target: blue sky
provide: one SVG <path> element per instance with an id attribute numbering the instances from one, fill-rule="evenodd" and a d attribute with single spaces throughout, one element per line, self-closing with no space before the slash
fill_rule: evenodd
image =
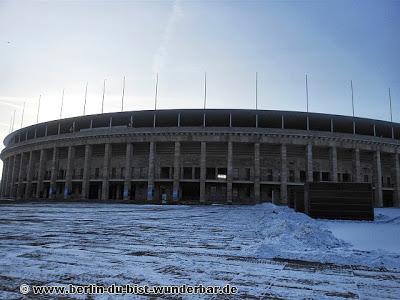
<path id="1" fill-rule="evenodd" d="M 306 110 L 304 79 L 305 73 L 309 75 L 310 111 L 351 115 L 350 78 L 354 83 L 356 116 L 389 119 L 388 88 L 392 90 L 394 121 L 400 121 L 400 34 L 400 1 L 84 1 L 4 1 L 0 2 L 0 134 L 2 138 L 8 133 L 11 114 L 17 108 L 15 126 L 19 128 L 23 101 L 27 101 L 24 126 L 36 123 L 37 98 L 42 95 L 40 122 L 58 118 L 62 89 L 65 88 L 64 117 L 82 114 L 85 83 L 88 82 L 88 113 L 100 113 L 103 79 L 106 79 L 105 111 L 118 111 L 120 106 L 122 79 L 126 75 L 126 109 L 153 109 L 155 74 L 159 71 L 159 108 L 202 108 L 204 71 L 208 73 L 208 108 L 254 108 L 254 80 L 256 70 L 259 75 L 259 107 L 263 109 Z"/>

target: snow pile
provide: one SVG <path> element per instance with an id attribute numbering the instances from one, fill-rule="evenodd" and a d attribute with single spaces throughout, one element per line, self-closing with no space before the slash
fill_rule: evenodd
<path id="1" fill-rule="evenodd" d="M 338 264 L 352 264 L 379 267 L 400 268 L 400 256 L 396 253 L 389 252 L 381 249 L 378 251 L 372 250 L 368 251 L 358 249 L 352 245 L 351 240 L 345 240 L 337 238 L 330 229 L 333 223 L 350 223 L 353 221 L 339 221 L 315 220 L 304 214 L 294 212 L 293 210 L 286 207 L 280 207 L 269 204 L 265 204 L 261 206 L 265 213 L 262 219 L 259 223 L 259 233 L 262 237 L 259 241 L 246 249 L 245 252 L 252 253 L 258 257 L 263 258 L 273 258 L 296 259 L 311 261 L 327 262 Z M 392 219 L 392 224 L 397 223 L 396 220 Z M 369 235 L 366 231 L 364 235 Z"/>
<path id="2" fill-rule="evenodd" d="M 260 243 L 245 250 L 247 251 L 252 250 L 257 256 L 267 258 L 274 257 L 299 258 L 299 255 L 304 256 L 309 256 L 310 252 L 317 252 L 326 251 L 339 248 L 344 248 L 350 245 L 342 240 L 337 239 L 327 227 L 322 225 L 315 220 L 302 213 L 297 213 L 290 209 L 285 207 L 280 207 L 270 204 L 265 204 L 261 206 L 265 211 L 264 217 L 260 225 L 260 232 L 263 238 Z"/>
<path id="3" fill-rule="evenodd" d="M 267 227 L 263 231 L 265 238 L 268 242 L 268 244 L 283 245 L 286 249 L 307 250 L 318 248 L 321 249 L 329 249 L 346 246 L 346 243 L 334 237 L 332 233 L 325 227 L 317 225 L 315 221 L 306 215 L 283 210 L 276 212 L 274 209 L 268 222 Z"/>

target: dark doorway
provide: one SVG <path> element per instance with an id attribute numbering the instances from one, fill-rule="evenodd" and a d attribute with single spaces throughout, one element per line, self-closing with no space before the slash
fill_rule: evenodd
<path id="1" fill-rule="evenodd" d="M 383 190 L 382 195 L 383 193 L 383 207 L 393 207 L 393 191 L 387 190 Z"/>
<path id="2" fill-rule="evenodd" d="M 49 194 L 50 184 L 49 182 L 44 182 L 43 185 L 43 196 L 42 194 L 43 198 L 49 199 L 47 198 L 49 198 Z"/>
<path id="3" fill-rule="evenodd" d="M 101 191 L 101 182 L 90 182 L 89 187 L 89 199 L 93 199 L 98 200 L 100 199 Z"/>
<path id="4" fill-rule="evenodd" d="M 190 203 L 194 203 L 199 201 L 200 195 L 200 185 L 199 183 L 189 182 L 184 182 L 186 183 L 181 183 L 182 189 L 182 201 Z"/>
<path id="5" fill-rule="evenodd" d="M 119 200 L 123 199 L 123 195 L 124 183 L 122 182 L 110 182 L 109 185 L 109 196 L 108 194 L 109 199 Z"/>

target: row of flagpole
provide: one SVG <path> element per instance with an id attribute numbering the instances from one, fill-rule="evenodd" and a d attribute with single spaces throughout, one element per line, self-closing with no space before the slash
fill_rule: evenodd
<path id="1" fill-rule="evenodd" d="M 305 85 L 306 101 L 307 123 L 307 129 L 309 129 L 309 122 L 308 118 L 309 110 L 309 95 L 308 78 L 308 74 L 305 74 Z M 354 94 L 353 81 L 350 79 L 351 99 L 352 108 L 353 126 L 353 131 L 355 130 L 354 127 L 355 110 L 354 107 Z M 204 76 L 204 90 L 203 109 L 206 110 L 207 100 L 207 74 L 205 71 Z M 155 88 L 154 109 L 156 112 L 157 108 L 158 92 L 159 79 L 159 75 L 157 72 L 156 77 Z M 258 72 L 255 72 L 255 109 L 258 110 Z M 121 105 L 121 112 L 124 111 L 125 85 L 126 78 L 124 75 L 123 80 L 122 90 Z M 104 114 L 104 107 L 106 87 L 106 78 L 103 82 L 103 87 L 101 109 L 101 113 Z M 83 111 L 83 115 L 86 115 L 87 96 L 88 88 L 88 82 L 86 82 L 85 91 Z M 390 117 L 390 122 L 393 123 L 392 106 L 391 92 L 389 87 L 389 95 Z M 14 109 L 14 113 L 10 121 L 10 133 L 14 131 L 15 115 L 16 111 Z M 39 119 L 41 100 L 42 95 L 40 95 L 38 101 L 38 106 L 37 110 L 36 123 L 39 123 Z M 60 112 L 60 119 L 62 118 L 62 114 L 63 110 L 65 89 L 63 89 L 62 94 Z M 23 124 L 25 109 L 25 101 L 23 107 L 21 121 L 21 129 Z"/>

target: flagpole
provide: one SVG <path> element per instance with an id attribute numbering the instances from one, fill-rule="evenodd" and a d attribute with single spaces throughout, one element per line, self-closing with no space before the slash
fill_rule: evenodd
<path id="1" fill-rule="evenodd" d="M 88 85 L 88 81 L 86 84 L 85 93 L 84 104 L 83 115 L 85 115 L 86 111 L 87 94 Z"/>
<path id="2" fill-rule="evenodd" d="M 158 88 L 158 83 L 159 79 L 158 77 L 158 73 L 156 74 L 156 78 L 155 93 L 155 102 L 154 109 L 156 112 L 157 108 Z"/>
<path id="3" fill-rule="evenodd" d="M 156 115 L 157 105 L 158 89 L 158 73 L 157 71 L 156 78 L 155 93 L 154 106 L 154 110 L 153 123 L 153 127 L 156 127 Z"/>
<path id="4" fill-rule="evenodd" d="M 354 106 L 354 93 L 352 79 L 350 83 L 351 85 L 351 92 L 352 108 L 352 114 L 353 118 L 355 117 Z"/>
<path id="5" fill-rule="evenodd" d="M 351 87 L 351 95 L 352 105 L 352 109 L 353 125 L 353 134 L 355 134 L 355 118 L 354 101 L 354 90 L 352 80 L 350 81 Z"/>
<path id="6" fill-rule="evenodd" d="M 207 99 L 207 72 L 205 72 L 204 75 L 204 96 L 203 107 L 204 111 L 206 109 Z"/>
<path id="7" fill-rule="evenodd" d="M 124 108 L 124 102 L 125 86 L 125 75 L 123 78 L 123 84 L 122 97 L 122 101 L 121 112 L 123 112 Z"/>
<path id="8" fill-rule="evenodd" d="M 306 91 L 306 101 L 307 117 L 307 130 L 309 130 L 309 99 L 308 82 L 308 76 L 306 73 L 305 77 Z"/>
<path id="9" fill-rule="evenodd" d="M 103 115 L 104 109 L 104 105 L 105 91 L 105 85 L 106 79 L 104 79 L 103 84 L 103 90 L 102 105 L 101 112 Z"/>
<path id="10" fill-rule="evenodd" d="M 62 94 L 62 98 L 60 112 L 60 119 L 62 119 L 63 104 L 64 100 L 64 90 L 63 88 Z"/>
<path id="11" fill-rule="evenodd" d="M 203 127 L 207 126 L 206 125 L 206 112 L 207 96 L 207 72 L 205 72 L 204 75 L 204 91 L 203 108 Z"/>
<path id="12" fill-rule="evenodd" d="M 37 118 L 37 124 L 39 120 L 40 102 L 41 104 L 41 94 L 39 97 L 38 103 Z"/>
<path id="13" fill-rule="evenodd" d="M 258 111 L 257 113 L 258 109 L 258 72 L 256 72 L 255 77 L 255 100 L 256 108 L 255 123 L 255 127 L 258 128 Z"/>
<path id="14" fill-rule="evenodd" d="M 258 72 L 256 72 L 255 83 L 255 102 L 256 110 L 258 110 Z"/>
<path id="15" fill-rule="evenodd" d="M 12 125 L 11 132 L 15 131 L 14 130 L 15 118 L 16 110 L 14 110 L 13 115 L 12 121 Z"/>
<path id="16" fill-rule="evenodd" d="M 392 106 L 391 91 L 389 87 L 388 92 L 389 92 L 389 96 L 390 112 L 390 120 L 391 124 L 392 138 L 394 138 L 394 132 L 393 123 L 392 110 Z"/>
<path id="17" fill-rule="evenodd" d="M 393 122 L 392 113 L 392 106 L 391 91 L 389 87 L 388 92 L 389 90 L 389 96 L 390 112 L 390 119 L 391 123 Z"/>
<path id="18" fill-rule="evenodd" d="M 25 102 L 24 100 L 22 113 L 21 122 L 21 129 L 23 125 L 24 116 L 25 106 Z"/>
<path id="19" fill-rule="evenodd" d="M 12 126 L 13 118 L 11 114 L 10 120 L 9 133 L 9 135 L 12 131 Z"/>

